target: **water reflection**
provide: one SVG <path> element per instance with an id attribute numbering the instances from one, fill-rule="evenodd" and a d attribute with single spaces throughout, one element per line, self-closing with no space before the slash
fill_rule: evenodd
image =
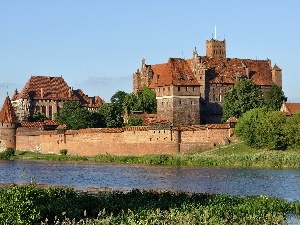
<path id="1" fill-rule="evenodd" d="M 300 170 L 275 170 L 241 169 L 205 168 L 198 167 L 160 166 L 131 165 L 109 164 L 102 164 L 82 162 L 60 162 L 38 161 L 0 161 L 0 183 L 19 183 L 30 182 L 31 177 L 35 177 L 37 183 L 44 183 L 52 185 L 72 186 L 81 189 L 93 187 L 109 187 L 113 189 L 148 189 L 171 190 L 194 192 L 220 193 L 232 195 L 265 195 L 283 198 L 290 200 L 300 200 Z"/>

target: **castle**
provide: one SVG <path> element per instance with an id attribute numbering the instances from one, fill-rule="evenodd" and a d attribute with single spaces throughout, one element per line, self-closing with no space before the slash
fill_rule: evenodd
<path id="1" fill-rule="evenodd" d="M 79 101 L 82 105 L 90 110 L 97 110 L 104 102 L 99 96 L 89 97 L 80 90 L 74 90 L 67 85 L 62 77 L 32 76 L 26 84 L 20 94 L 16 89 L 12 100 L 7 96 L 0 112 L 0 150 L 11 148 L 58 154 L 60 149 L 68 149 L 68 154 L 91 156 L 99 154 L 130 155 L 159 154 L 173 154 L 190 152 L 220 144 L 223 145 L 231 141 L 232 129 L 231 124 L 220 124 L 222 115 L 222 108 L 225 93 L 231 89 L 240 79 L 251 79 L 261 90 L 264 96 L 273 84 L 282 87 L 282 70 L 275 64 L 272 68 L 270 60 L 258 60 L 231 58 L 226 58 L 226 41 L 211 39 L 206 42 L 206 56 L 199 56 L 195 48 L 192 59 L 170 58 L 167 63 L 148 65 L 142 59 L 142 66 L 133 75 L 133 92 L 135 93 L 147 86 L 155 91 L 157 103 L 157 113 L 156 117 L 158 121 L 170 121 L 167 125 L 115 128 L 95 128 L 76 130 L 69 130 L 53 121 L 53 115 L 60 110 L 64 101 L 71 100 Z M 42 122 L 25 122 L 35 112 L 42 112 L 49 120 Z"/>
<path id="2" fill-rule="evenodd" d="M 133 75 L 133 92 L 135 93 L 147 86 L 155 91 L 157 102 L 157 120 L 168 120 L 175 125 L 180 125 L 187 124 L 194 125 L 203 124 L 220 123 L 222 116 L 222 106 L 224 102 L 225 93 L 233 88 L 234 84 L 243 78 L 250 79 L 261 89 L 263 95 L 275 84 L 282 87 L 282 71 L 276 64 L 272 67 L 270 59 L 262 60 L 231 58 L 226 58 L 226 40 L 221 41 L 212 38 L 206 41 L 206 56 L 199 56 L 196 49 L 194 49 L 192 59 L 170 58 L 167 63 L 148 65 L 143 58 L 141 68 L 136 71 Z"/>
<path id="3" fill-rule="evenodd" d="M 90 156 L 94 156 L 100 154 L 125 155 L 133 155 L 135 156 L 149 154 L 173 154 L 193 152 L 203 148 L 211 147 L 217 144 L 222 145 L 226 144 L 230 141 L 232 134 L 232 130 L 229 124 L 216 124 L 197 126 L 184 126 L 180 127 L 160 126 L 149 126 L 114 128 L 92 128 L 76 130 L 66 130 L 66 127 L 60 125 L 52 120 L 47 120 L 43 122 L 19 122 L 9 97 L 7 96 L 0 112 L 0 151 L 10 148 L 26 151 L 32 151 L 47 154 L 59 154 L 61 149 L 67 149 L 69 155 Z"/>
<path id="4" fill-rule="evenodd" d="M 12 104 L 14 108 L 19 121 L 21 122 L 26 121 L 32 116 L 34 112 L 38 112 L 42 113 L 50 120 L 54 119 L 54 115 L 62 108 L 64 102 L 70 100 L 76 101 L 80 102 L 82 106 L 87 108 L 90 110 L 96 110 L 105 102 L 98 96 L 90 97 L 85 94 L 81 89 L 75 90 L 67 85 L 67 84 L 62 77 L 38 76 L 31 76 L 27 83 L 25 85 L 20 93 L 16 89 L 12 98 Z"/>

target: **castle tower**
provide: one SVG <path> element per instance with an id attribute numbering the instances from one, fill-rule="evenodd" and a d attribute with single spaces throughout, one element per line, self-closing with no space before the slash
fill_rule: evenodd
<path id="1" fill-rule="evenodd" d="M 146 65 L 145 60 L 145 58 L 143 58 L 141 68 L 141 70 L 137 69 L 137 70 L 133 75 L 133 93 L 136 94 L 139 90 L 143 90 L 145 85 L 146 86 L 149 87 L 150 83 L 152 82 L 153 76 L 153 69 L 152 71 L 151 65 Z"/>
<path id="2" fill-rule="evenodd" d="M 207 40 L 206 43 L 206 56 L 210 58 L 226 58 L 226 43 L 225 39 L 222 41 L 217 40 L 212 38 L 211 40 Z"/>
<path id="3" fill-rule="evenodd" d="M 2 108 L 0 112 L 0 150 L 4 150 L 8 148 L 16 148 L 16 130 L 19 124 L 19 123 L 18 119 L 15 113 L 9 97 L 7 96 L 5 100 Z"/>
<path id="4" fill-rule="evenodd" d="M 274 83 L 275 84 L 280 87 L 282 87 L 282 72 L 281 68 L 279 68 L 276 64 L 276 62 L 272 69 L 272 80 Z"/>
<path id="5" fill-rule="evenodd" d="M 202 59 L 203 58 L 199 57 L 197 52 L 196 47 L 193 52 L 193 56 L 191 66 L 192 72 L 193 70 L 194 75 L 199 83 L 200 83 L 200 97 L 203 99 L 205 99 L 206 92 L 205 94 L 206 86 L 206 66 L 203 64 Z"/>

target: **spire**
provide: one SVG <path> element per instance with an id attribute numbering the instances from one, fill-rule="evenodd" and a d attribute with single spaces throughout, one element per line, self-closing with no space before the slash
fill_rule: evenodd
<path id="1" fill-rule="evenodd" d="M 18 119 L 15 113 L 9 97 L 8 95 L 5 100 L 1 110 L 0 113 L 0 122 L 5 123 L 19 123 Z"/>

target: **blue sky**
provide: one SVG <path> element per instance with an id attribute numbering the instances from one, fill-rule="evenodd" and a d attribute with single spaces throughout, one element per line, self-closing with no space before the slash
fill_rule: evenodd
<path id="1" fill-rule="evenodd" d="M 81 89 L 90 96 L 98 95 L 108 102 L 111 96 L 119 90 L 132 93 L 132 75 L 141 65 L 142 57 L 146 59 L 146 64 L 166 63 L 169 57 L 178 57 L 191 58 L 193 50 L 196 46 L 199 55 L 205 55 L 205 40 L 211 39 L 216 25 L 218 39 L 226 39 L 227 49 L 227 57 L 232 58 L 261 59 L 271 59 L 272 65 L 277 64 L 283 71 L 283 89 L 290 102 L 300 102 L 300 71 L 298 67 L 300 63 L 300 46 L 299 42 L 300 30 L 300 0 L 281 1 L 259 0 L 246 1 L 242 0 L 216 0 L 212 1 L 192 0 L 150 0 L 39 0 L 0 0 L 0 101 L 5 99 L 7 91 L 10 97 L 16 88 L 20 91 L 32 75 L 62 76 L 69 85 L 75 89 Z"/>

